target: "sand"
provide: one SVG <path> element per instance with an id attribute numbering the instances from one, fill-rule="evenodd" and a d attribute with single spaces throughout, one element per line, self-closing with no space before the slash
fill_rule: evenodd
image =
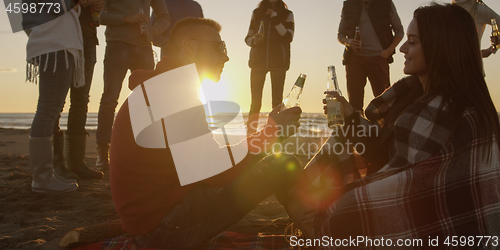
<path id="1" fill-rule="evenodd" d="M 28 143 L 29 137 L 29 130 L 0 129 L 0 249 L 61 249 L 58 244 L 60 239 L 71 229 L 82 227 L 119 219 L 113 205 L 109 181 L 109 176 L 106 170 L 104 179 L 99 180 L 80 180 L 78 190 L 68 193 L 50 193 L 44 194 L 31 192 L 31 171 L 29 165 Z M 251 212 L 227 230 L 241 232 L 258 232 L 272 234 L 282 234 L 285 227 L 290 221 L 284 210 L 275 198 L 272 196 L 262 202 Z M 296 150 L 297 143 L 320 143 L 320 139 L 302 138 L 290 138 L 284 143 L 291 142 L 288 148 L 289 151 L 295 150 L 296 155 L 304 167 L 311 155 L 307 155 L 307 145 L 305 149 L 306 154 L 301 150 Z M 88 166 L 93 166 L 96 158 L 95 137 L 95 131 L 91 131 L 87 141 L 87 151 L 85 157 L 85 161 Z"/>

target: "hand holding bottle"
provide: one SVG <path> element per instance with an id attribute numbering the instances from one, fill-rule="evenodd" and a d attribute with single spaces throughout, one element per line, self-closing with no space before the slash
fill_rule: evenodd
<path id="1" fill-rule="evenodd" d="M 280 111 L 280 110 L 284 104 L 282 103 L 274 108 L 268 116 L 268 120 L 267 125 L 275 126 L 277 130 L 281 130 L 283 135 L 282 139 L 286 139 L 296 133 L 299 126 L 300 126 L 299 119 L 302 112 L 301 108 L 297 106 Z"/>
<path id="2" fill-rule="evenodd" d="M 351 47 L 354 51 L 358 51 L 361 50 L 361 40 L 356 39 L 352 39 L 351 38 L 347 39 L 347 46 Z"/>
<path id="3" fill-rule="evenodd" d="M 333 97 L 340 101 L 342 104 L 344 115 L 344 117 L 349 117 L 354 111 L 354 110 L 348 101 L 336 91 L 325 91 L 324 93 L 325 95 Z M 326 113 L 327 115 L 328 108 L 326 105 L 327 102 L 326 99 L 323 99 L 323 104 L 325 104 L 323 107 L 325 115 Z"/>
<path id="4" fill-rule="evenodd" d="M 260 23 L 258 32 L 253 36 L 253 45 L 258 45 L 262 43 L 264 39 L 264 21 L 261 21 Z"/>
<path id="5" fill-rule="evenodd" d="M 264 37 L 262 33 L 258 33 L 254 35 L 253 38 L 253 45 L 258 45 L 262 43 L 264 39 Z"/>
<path id="6" fill-rule="evenodd" d="M 356 26 L 355 34 L 354 39 L 355 40 L 351 41 L 350 42 L 351 49 L 352 47 L 354 51 L 360 51 L 361 49 L 362 44 L 361 43 L 361 36 L 360 27 L 358 26 Z"/>

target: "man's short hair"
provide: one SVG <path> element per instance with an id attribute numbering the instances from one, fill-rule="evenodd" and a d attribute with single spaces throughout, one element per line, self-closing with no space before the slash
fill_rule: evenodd
<path id="1" fill-rule="evenodd" d="M 178 21 L 171 30 L 168 45 L 168 54 L 172 56 L 173 55 L 177 54 L 181 47 L 182 41 L 186 38 L 199 38 L 200 34 L 199 30 L 195 27 L 206 26 L 211 27 L 220 32 L 221 30 L 221 25 L 217 22 L 211 19 L 203 18 L 188 17 Z"/>

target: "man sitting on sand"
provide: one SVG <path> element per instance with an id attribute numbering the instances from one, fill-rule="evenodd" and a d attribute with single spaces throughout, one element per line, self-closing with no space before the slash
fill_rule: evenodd
<path id="1" fill-rule="evenodd" d="M 238 145 L 217 147 L 218 152 L 236 152 L 243 147 L 249 151 L 240 158 L 231 157 L 232 166 L 227 170 L 206 179 L 187 184 L 186 176 L 181 176 L 182 167 L 179 161 L 198 161 L 202 164 L 189 167 L 196 169 L 192 175 L 209 170 L 217 166 L 198 159 L 207 156 L 206 152 L 199 152 L 210 147 L 205 146 L 182 152 L 182 159 L 177 159 L 178 154 L 171 141 L 178 141 L 180 137 L 198 138 L 200 134 L 210 133 L 204 111 L 197 106 L 184 115 L 172 115 L 151 124 L 159 124 L 156 131 L 161 134 L 151 139 L 159 139 L 165 148 L 138 146 L 150 143 L 136 139 L 144 135 L 135 131 L 139 123 L 148 123 L 149 115 L 153 117 L 156 112 L 151 97 L 160 95 L 163 100 L 167 102 L 174 98 L 183 101 L 193 95 L 197 95 L 196 90 L 186 93 L 180 93 L 172 89 L 188 89 L 180 84 L 197 73 L 200 78 L 209 77 L 218 82 L 225 63 L 229 60 L 224 43 L 219 34 L 221 27 L 217 22 L 209 19 L 186 18 L 178 22 L 171 31 L 168 54 L 159 62 L 155 70 L 139 70 L 130 75 L 129 88 L 134 90 L 117 114 L 112 134 L 110 154 L 110 183 L 115 207 L 121 219 L 123 230 L 134 235 L 139 246 L 144 248 L 195 249 L 201 247 L 225 229 L 236 222 L 250 211 L 264 199 L 274 193 L 281 204 L 286 204 L 290 185 L 294 181 L 301 169 L 300 165 L 294 157 L 284 156 L 271 156 L 257 164 L 266 154 L 266 146 L 290 136 L 299 125 L 301 109 L 297 107 L 278 112 L 279 106 L 270 113 L 267 125 L 260 131 L 254 134 Z M 179 72 L 188 72 L 195 65 L 194 74 L 185 74 L 175 79 L 175 85 L 162 81 L 153 86 L 151 82 L 168 74 Z M 133 116 L 136 95 L 147 108 L 141 115 L 148 118 L 137 121 Z M 202 128 L 202 132 L 197 130 L 183 135 L 168 132 L 174 130 L 180 130 L 185 127 Z M 149 86 L 168 89 L 161 93 L 148 91 Z M 276 132 L 281 128 L 291 128 L 290 134 Z"/>

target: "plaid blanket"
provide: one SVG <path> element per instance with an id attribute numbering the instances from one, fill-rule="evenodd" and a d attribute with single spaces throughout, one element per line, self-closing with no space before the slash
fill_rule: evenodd
<path id="1" fill-rule="evenodd" d="M 266 249 L 283 250 L 290 250 L 290 245 L 284 239 L 284 235 L 263 235 L 232 232 L 227 231 L 220 234 L 208 243 L 205 250 L 227 250 L 231 249 L 252 250 L 262 250 Z M 76 248 L 72 250 L 147 250 L 144 248 L 139 248 L 131 235 L 125 234 L 116 238 L 104 240 L 98 242 L 80 246 Z M 149 250 L 161 250 L 163 249 L 158 249 L 146 248 Z"/>
<path id="2" fill-rule="evenodd" d="M 334 160 L 343 175 L 343 185 L 340 197 L 323 204 L 316 218 L 315 238 L 328 240 L 316 242 L 320 249 L 333 249 L 344 246 L 355 249 L 371 249 L 383 246 L 404 246 L 408 248 L 467 248 L 496 249 L 499 243 L 500 229 L 500 174 L 499 151 L 495 137 L 490 145 L 483 146 L 490 138 L 479 138 L 477 113 L 472 108 L 466 109 L 453 134 L 451 131 L 454 124 L 434 122 L 442 99 L 438 96 L 429 101 L 421 101 L 405 109 L 394 124 L 393 154 L 388 163 L 380 170 L 363 178 L 354 175 L 355 161 L 344 155 L 336 155 Z M 367 110 L 367 116 L 379 121 L 391 108 L 397 95 L 405 92 L 410 83 L 403 83 L 394 86 L 372 102 Z M 438 115 L 447 116 L 446 109 Z M 369 121 L 361 120 L 366 126 Z M 333 138 L 338 141 L 343 139 Z"/>

